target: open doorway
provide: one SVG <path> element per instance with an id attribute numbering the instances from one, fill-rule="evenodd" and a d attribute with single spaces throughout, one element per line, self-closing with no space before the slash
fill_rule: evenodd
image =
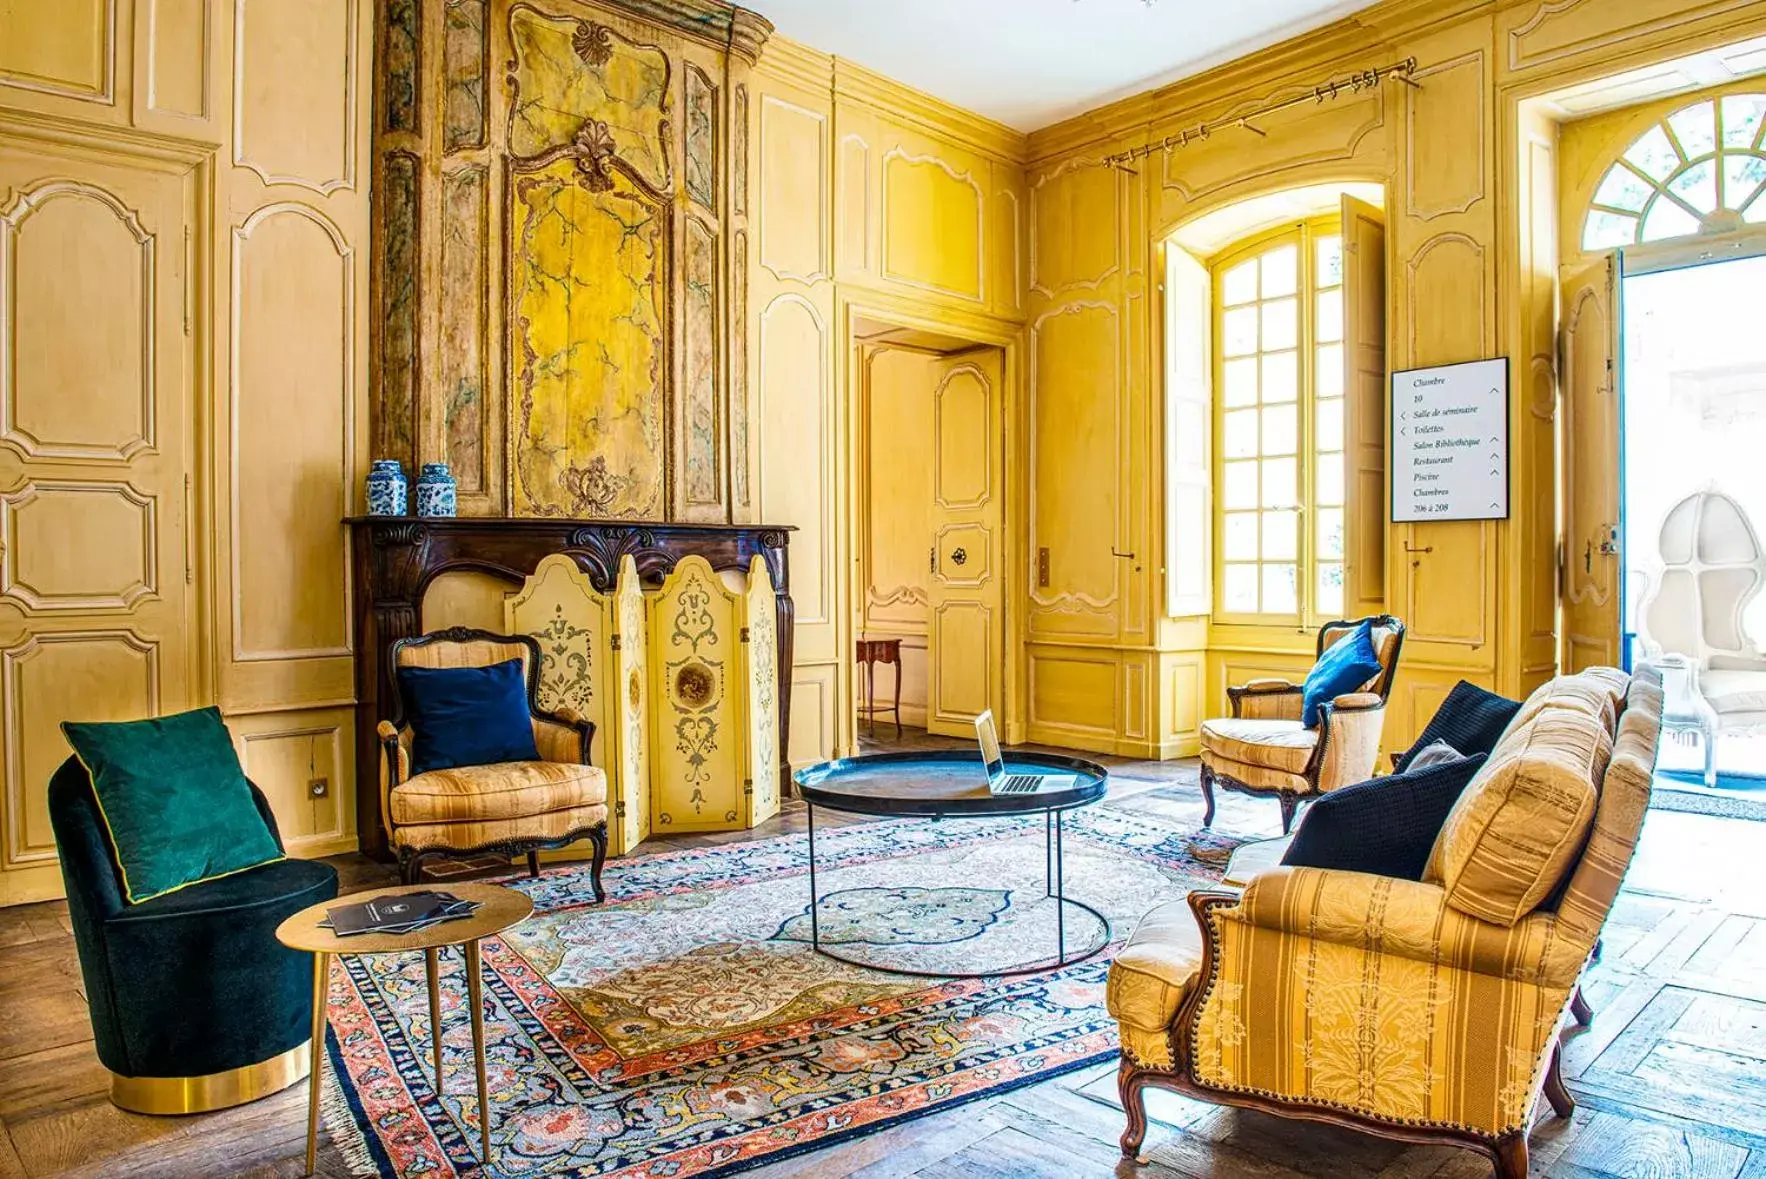
<path id="1" fill-rule="evenodd" d="M 1005 360 L 1003 348 L 857 315 L 853 321 L 852 405 L 857 458 L 854 489 L 857 541 L 857 574 L 854 598 L 856 730 L 861 741 L 930 734 L 972 736 L 974 718 L 988 708 L 1000 710 L 1004 674 L 1002 414 Z"/>
<path id="2" fill-rule="evenodd" d="M 1662 665 L 1667 698 L 1660 772 L 1682 784 L 1766 794 L 1766 558 L 1761 529 L 1766 526 L 1766 470 L 1759 445 L 1766 436 L 1766 335 L 1758 327 L 1758 292 L 1766 287 L 1766 256 L 1689 264 L 1671 254 L 1644 268 L 1628 257 L 1621 269 L 1620 551 L 1625 557 L 1621 612 L 1626 663 L 1649 658 Z"/>

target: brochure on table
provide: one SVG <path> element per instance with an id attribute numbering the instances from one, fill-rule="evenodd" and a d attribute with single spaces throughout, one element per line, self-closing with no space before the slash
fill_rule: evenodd
<path id="1" fill-rule="evenodd" d="M 1392 518 L 1394 523 L 1503 519 L 1509 515 L 1508 364 L 1506 357 L 1398 372 L 1391 376 Z"/>

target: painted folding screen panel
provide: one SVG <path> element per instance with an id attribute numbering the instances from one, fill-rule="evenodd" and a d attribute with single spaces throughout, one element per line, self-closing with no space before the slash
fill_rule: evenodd
<path id="1" fill-rule="evenodd" d="M 652 823 L 661 832 L 729 830 L 744 826 L 743 783 L 748 774 L 743 724 L 746 700 L 740 632 L 743 597 L 730 591 L 705 558 L 691 554 L 680 561 L 648 604 L 652 693 Z"/>
<path id="2" fill-rule="evenodd" d="M 776 597 L 764 559 L 756 555 L 751 561 L 746 595 L 743 651 L 748 695 L 747 712 L 748 774 L 744 787 L 747 809 L 746 826 L 752 827 L 776 814 L 780 805 L 778 775 L 778 682 Z"/>

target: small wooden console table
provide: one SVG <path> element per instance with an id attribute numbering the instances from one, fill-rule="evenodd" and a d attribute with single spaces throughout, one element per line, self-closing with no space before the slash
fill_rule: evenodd
<path id="1" fill-rule="evenodd" d="M 571 557 L 600 593 L 613 592 L 621 559 L 631 554 L 645 586 L 658 587 L 683 556 L 700 554 L 717 570 L 745 570 L 756 554 L 766 562 L 777 596 L 780 797 L 789 797 L 788 751 L 794 618 L 787 554 L 791 526 L 621 522 L 543 518 L 475 517 L 442 518 L 350 517 L 356 684 L 357 829 L 362 852 L 379 859 L 390 858 L 380 804 L 377 724 L 390 716 L 389 645 L 419 633 L 423 593 L 437 576 L 453 570 L 474 570 L 519 586 L 546 555 L 558 553 Z"/>

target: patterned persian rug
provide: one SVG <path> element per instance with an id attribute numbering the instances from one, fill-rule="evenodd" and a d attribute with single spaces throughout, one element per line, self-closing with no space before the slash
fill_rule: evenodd
<path id="1" fill-rule="evenodd" d="M 484 949 L 488 1072 L 495 1176 L 684 1177 L 730 1173 L 1093 1063 L 1116 1052 L 1115 1029 L 1102 1004 L 1108 953 L 1070 967 L 1012 978 L 928 980 L 842 964 L 809 949 L 805 837 L 787 837 L 673 852 L 607 866 L 608 905 L 591 905 L 587 868 L 555 868 L 538 881 L 512 881 L 535 899 L 536 915 Z M 1053 954 L 1053 903 L 1046 900 L 1043 821 L 885 821 L 818 832 L 818 918 L 826 944 L 851 957 L 927 969 L 988 970 Z M 354 1167 L 381 1176 L 453 1176 L 479 1172 L 477 1116 L 463 967 L 457 953 L 443 957 L 446 1094 L 438 1095 L 429 1074 L 430 1035 L 422 956 L 345 957 L 332 973 L 328 1129 Z M 1219 878 L 1217 859 L 1237 841 L 1102 807 L 1069 814 L 1065 824 L 1065 890 L 1108 916 L 1118 943 L 1145 909 Z M 1099 940 L 1099 922 L 1068 908 L 1069 951 Z"/>

